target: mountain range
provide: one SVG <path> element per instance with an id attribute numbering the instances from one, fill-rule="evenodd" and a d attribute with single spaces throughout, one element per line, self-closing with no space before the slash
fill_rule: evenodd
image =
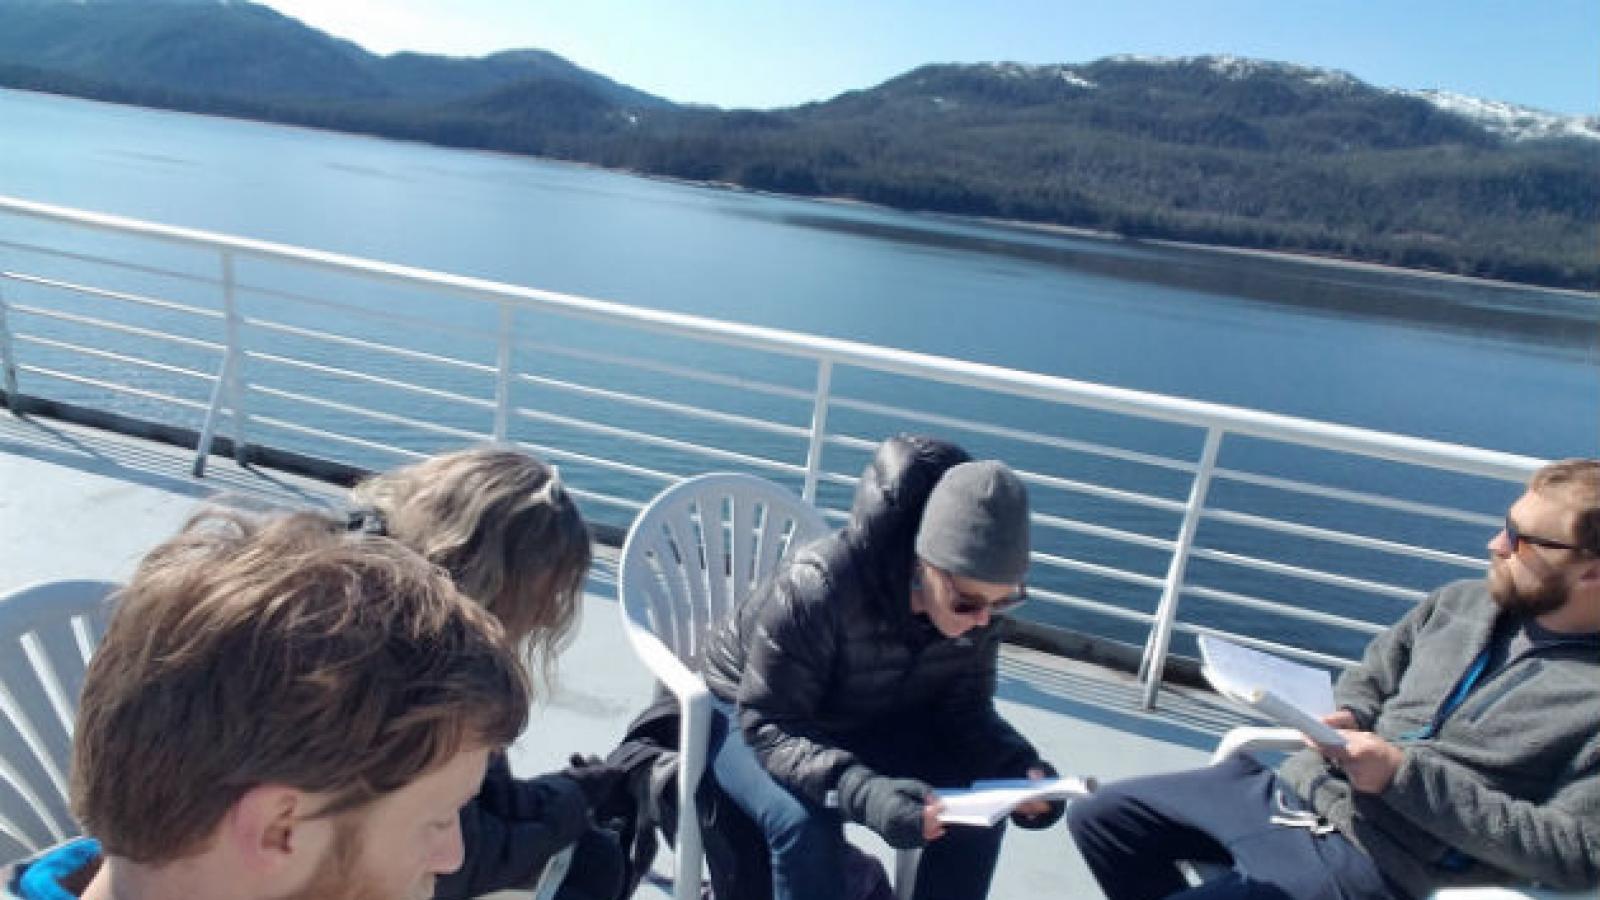
<path id="1" fill-rule="evenodd" d="M 847 197 L 902 208 L 1092 228 L 1124 235 L 1300 252 L 1566 287 L 1600 289 L 1600 118 L 1567 117 L 1444 92 L 1382 89 L 1338 71 L 1226 56 L 1167 59 L 1124 56 L 1066 65 L 974 64 L 925 65 L 879 85 L 788 109 L 734 110 L 675 104 L 538 50 L 508 51 L 473 60 L 405 52 L 381 57 L 254 3 L 209 0 L 0 0 L 0 85 L 196 112 L 229 115 L 587 162 L 620 169 L 806 196 Z"/>

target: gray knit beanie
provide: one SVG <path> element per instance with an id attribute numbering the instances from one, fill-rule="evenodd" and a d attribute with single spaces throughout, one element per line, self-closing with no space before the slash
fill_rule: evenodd
<path id="1" fill-rule="evenodd" d="M 917 554 L 929 563 L 954 574 L 994 584 L 1021 584 L 1029 562 L 1030 532 L 1028 499 L 1025 486 L 1005 464 L 994 460 L 960 463 L 944 473 L 931 492 L 920 523 L 915 545 Z"/>

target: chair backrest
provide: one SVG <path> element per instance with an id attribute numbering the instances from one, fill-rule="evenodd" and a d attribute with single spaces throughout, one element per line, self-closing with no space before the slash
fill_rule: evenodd
<path id="1" fill-rule="evenodd" d="M 788 553 L 830 530 L 815 508 L 781 486 L 747 474 L 715 473 L 687 479 L 663 491 L 637 516 L 624 544 L 619 570 L 619 599 L 630 622 L 652 633 L 669 647 L 691 671 L 698 671 L 705 631 L 745 601 Z"/>
<path id="2" fill-rule="evenodd" d="M 88 660 L 102 636 L 108 619 L 108 597 L 119 585 L 98 581 L 57 581 L 31 585 L 0 598 L 0 863 L 24 857 L 79 833 L 67 807 L 67 784 L 73 721 Z"/>

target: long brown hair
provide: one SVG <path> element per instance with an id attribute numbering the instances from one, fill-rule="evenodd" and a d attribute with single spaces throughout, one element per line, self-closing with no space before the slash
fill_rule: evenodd
<path id="1" fill-rule="evenodd" d="M 552 466 L 525 452 L 510 447 L 486 446 L 441 455 L 370 478 L 353 489 L 354 503 L 380 512 L 387 533 L 449 571 L 459 588 L 498 617 L 513 644 L 523 648 L 528 665 L 550 683 L 557 654 L 570 642 L 579 618 L 583 585 L 591 560 L 590 537 L 581 514 Z"/>

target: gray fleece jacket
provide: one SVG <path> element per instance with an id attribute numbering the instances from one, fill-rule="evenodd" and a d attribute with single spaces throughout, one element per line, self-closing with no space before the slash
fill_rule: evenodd
<path id="1" fill-rule="evenodd" d="M 1430 738 L 1404 737 L 1431 724 L 1445 699 L 1490 640 L 1500 613 L 1482 580 L 1452 583 L 1434 593 L 1370 645 L 1361 663 L 1343 674 L 1335 689 L 1337 704 L 1352 711 L 1360 725 L 1403 748 L 1404 760 L 1389 787 L 1379 794 L 1359 794 L 1313 750 L 1297 753 L 1279 772 L 1323 816 L 1370 854 L 1381 870 L 1415 897 L 1452 885 L 1536 882 L 1562 890 L 1593 889 L 1600 881 L 1600 656 L 1589 642 L 1533 648 L 1510 660 L 1479 683 Z"/>

